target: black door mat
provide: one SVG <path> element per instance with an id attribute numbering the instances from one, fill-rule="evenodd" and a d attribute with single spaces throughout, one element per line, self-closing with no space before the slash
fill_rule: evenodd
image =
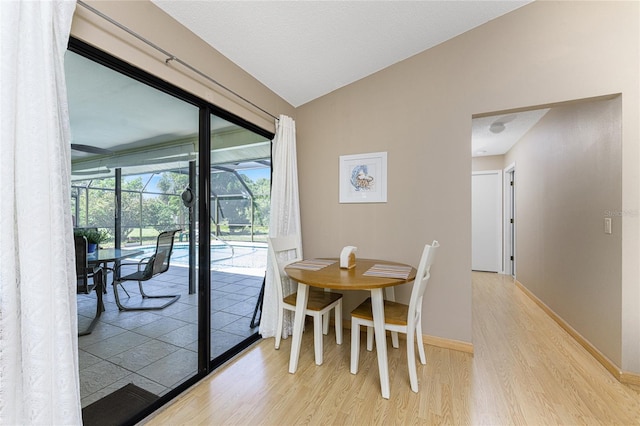
<path id="1" fill-rule="evenodd" d="M 131 383 L 130 383 L 116 391 L 82 409 L 82 416 L 84 425 L 89 426 L 118 426 L 127 424 L 134 416 L 142 411 L 158 399 L 159 397 L 152 393 Z"/>

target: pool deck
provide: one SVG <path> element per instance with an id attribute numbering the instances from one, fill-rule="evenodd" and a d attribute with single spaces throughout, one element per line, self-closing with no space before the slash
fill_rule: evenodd
<path id="1" fill-rule="evenodd" d="M 91 335 L 79 337 L 80 382 L 82 403 L 83 407 L 99 399 L 129 383 L 133 383 L 161 396 L 197 372 L 197 331 L 198 305 L 197 294 L 188 294 L 188 268 L 173 264 L 168 271 L 142 284 L 147 294 L 181 294 L 180 300 L 165 309 L 148 311 L 119 311 L 114 301 L 111 279 L 109 274 L 107 292 L 104 296 L 105 310 Z M 250 324 L 264 276 L 264 268 L 244 268 L 238 265 L 224 265 L 221 270 L 211 270 L 211 355 L 213 359 L 258 331 L 257 327 L 251 328 Z M 93 292 L 89 295 L 78 294 L 78 326 L 81 330 L 89 323 L 95 311 L 96 296 Z M 125 284 L 131 298 L 121 292 L 121 300 L 126 304 L 157 303 L 158 299 L 142 301 L 136 281 Z"/>

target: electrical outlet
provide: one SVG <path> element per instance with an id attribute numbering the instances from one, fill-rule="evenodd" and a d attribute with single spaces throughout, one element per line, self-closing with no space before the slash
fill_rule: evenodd
<path id="1" fill-rule="evenodd" d="M 609 217 L 605 217 L 604 222 L 604 228 L 605 234 L 612 234 L 612 227 L 611 218 Z"/>

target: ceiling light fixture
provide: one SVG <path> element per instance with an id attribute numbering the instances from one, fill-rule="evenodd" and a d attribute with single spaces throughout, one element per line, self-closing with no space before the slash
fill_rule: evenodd
<path id="1" fill-rule="evenodd" d="M 495 122 L 490 125 L 489 130 L 493 133 L 497 134 L 500 133 L 506 129 L 505 124 L 501 122 Z"/>

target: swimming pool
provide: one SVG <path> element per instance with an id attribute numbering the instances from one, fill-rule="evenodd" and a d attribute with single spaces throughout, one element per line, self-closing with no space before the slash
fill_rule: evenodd
<path id="1" fill-rule="evenodd" d="M 240 273 L 248 275 L 263 276 L 266 268 L 267 250 L 267 244 L 256 242 L 251 243 L 233 242 L 228 245 L 218 242 L 212 242 L 211 249 L 211 270 L 235 273 Z M 188 243 L 175 243 L 171 259 L 171 266 L 189 267 L 189 248 Z M 155 250 L 155 246 L 145 246 L 135 247 L 144 253 L 131 259 L 141 259 L 153 255 Z"/>

